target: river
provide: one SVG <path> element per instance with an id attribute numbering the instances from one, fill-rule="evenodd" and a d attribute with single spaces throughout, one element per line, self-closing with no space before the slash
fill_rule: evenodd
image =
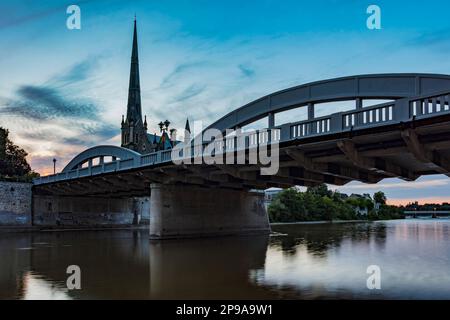
<path id="1" fill-rule="evenodd" d="M 272 236 L 230 237 L 153 242 L 148 240 L 147 230 L 79 231 L 28 233 L 0 233 L 0 299 L 450 299 L 450 219 L 410 219 L 367 223 L 304 224 L 274 225 Z M 66 272 L 68 265 L 78 265 L 81 271 L 81 290 L 67 290 L 66 281 L 69 276 Z M 367 272 L 367 267 L 378 265 L 380 289 L 367 289 L 367 279 L 372 275 Z"/>

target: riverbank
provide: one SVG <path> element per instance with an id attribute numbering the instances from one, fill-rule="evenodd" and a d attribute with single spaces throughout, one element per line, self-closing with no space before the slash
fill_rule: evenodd
<path id="1" fill-rule="evenodd" d="M 55 232 L 78 231 L 100 231 L 123 230 L 147 230 L 149 226 L 147 223 L 143 225 L 130 225 L 122 226 L 124 225 L 112 226 L 85 226 L 75 227 L 71 226 L 65 227 L 53 227 L 31 226 L 0 226 L 0 233 L 19 233 L 42 232 Z M 327 221 L 309 221 L 287 222 L 280 222 L 270 223 L 271 226 L 286 225 L 305 225 L 328 224 L 358 223 L 362 223 L 371 222 L 370 220 L 339 220 Z"/>
<path id="2" fill-rule="evenodd" d="M 271 226 L 284 225 L 293 225 L 302 224 L 306 225 L 311 224 L 331 224 L 350 223 L 362 223 L 371 222 L 371 220 L 334 220 L 330 221 L 323 220 L 319 221 L 308 221 L 288 222 L 278 222 L 270 223 Z"/>
<path id="3" fill-rule="evenodd" d="M 278 222 L 270 223 L 271 226 L 284 225 L 304 225 L 325 224 L 335 224 L 352 223 L 356 223 L 379 222 L 387 221 L 406 220 L 450 220 L 450 217 L 439 217 L 435 218 L 429 217 L 419 217 L 415 218 L 394 219 L 380 220 L 344 220 L 322 221 L 309 221 L 287 222 Z"/>
<path id="4" fill-rule="evenodd" d="M 149 226 L 148 224 L 144 225 L 132 225 L 106 226 L 101 226 L 103 227 L 95 226 L 87 226 L 75 227 L 71 226 L 65 227 L 55 227 L 29 226 L 0 226 L 0 233 L 20 233 L 43 232 L 57 232 L 80 231 L 99 231 L 122 230 L 147 230 Z"/>
<path id="5" fill-rule="evenodd" d="M 97 226 L 68 227 L 58 227 L 50 228 L 52 227 L 30 226 L 0 226 L 0 233 L 18 233 L 41 232 L 54 232 L 77 231 L 100 231 L 123 230 L 147 230 L 149 226 L 147 223 L 143 225 L 111 226 L 105 226 L 101 227 Z M 270 223 L 271 226 L 294 225 L 309 225 L 332 224 L 361 223 L 385 221 L 392 221 L 390 220 L 335 220 L 329 221 L 323 220 L 321 221 L 309 221 L 287 222 L 278 222 Z M 399 219 L 402 220 L 436 220 L 431 218 L 407 218 L 405 219 Z M 447 220 L 450 218 L 437 218 L 437 220 Z"/>

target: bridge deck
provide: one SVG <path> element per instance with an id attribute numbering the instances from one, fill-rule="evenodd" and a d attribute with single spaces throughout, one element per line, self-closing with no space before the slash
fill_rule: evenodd
<path id="1" fill-rule="evenodd" d="M 287 141 L 280 144 L 280 169 L 276 176 L 262 176 L 257 165 L 245 165 L 216 166 L 208 165 L 190 165 L 178 166 L 167 160 L 157 163 L 134 166 L 121 160 L 102 165 L 105 170 L 96 171 L 96 167 L 80 169 L 61 174 L 70 178 L 52 181 L 55 177 L 48 178 L 49 182 L 35 185 L 37 190 L 54 194 L 87 195 L 115 194 L 116 196 L 135 195 L 148 195 L 150 182 L 173 182 L 234 188 L 254 188 L 287 187 L 295 185 L 303 185 L 308 186 L 323 182 L 342 186 L 352 180 L 357 180 L 368 183 L 375 183 L 385 178 L 398 177 L 408 180 L 414 180 L 423 175 L 444 173 L 449 174 L 450 168 L 436 162 L 450 158 L 450 114 L 436 118 L 393 125 L 345 132 L 324 136 L 318 136 Z M 419 138 L 420 143 L 437 156 L 429 161 L 417 157 L 404 140 L 402 132 L 413 127 Z"/>

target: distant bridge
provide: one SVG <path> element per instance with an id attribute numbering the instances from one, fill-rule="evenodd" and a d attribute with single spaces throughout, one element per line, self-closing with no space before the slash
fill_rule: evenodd
<path id="1" fill-rule="evenodd" d="M 449 217 L 450 215 L 450 211 L 446 210 L 440 210 L 442 211 L 434 210 L 426 210 L 420 211 L 408 210 L 403 212 L 406 217 Z"/>
<path id="2" fill-rule="evenodd" d="M 429 74 L 382 74 L 347 77 L 316 82 L 288 89 L 268 95 L 231 112 L 209 126 L 224 132 L 228 129 L 235 130 L 267 117 L 267 128 L 272 131 L 260 130 L 247 137 L 243 143 L 236 140 L 216 141 L 216 153 L 235 157 L 238 150 L 251 151 L 265 145 L 280 144 L 280 169 L 276 175 L 268 176 L 261 175 L 259 171 L 261 166 L 247 163 L 239 165 L 173 165 L 170 150 L 142 155 L 121 147 L 101 146 L 92 148 L 75 157 L 61 173 L 35 179 L 35 194 L 51 196 L 127 197 L 149 195 L 152 184 L 176 186 L 193 186 L 213 188 L 217 190 L 246 190 L 299 185 L 310 186 L 320 183 L 343 185 L 353 180 L 369 183 L 375 183 L 385 178 L 395 177 L 414 182 L 420 175 L 441 174 L 450 175 L 450 76 Z M 343 101 L 353 104 L 353 110 L 315 117 L 316 109 L 319 104 Z M 308 116 L 306 120 L 294 119 L 287 123 L 275 125 L 276 114 L 297 108 L 306 108 Z M 364 107 L 364 100 L 390 100 L 386 103 Z"/>

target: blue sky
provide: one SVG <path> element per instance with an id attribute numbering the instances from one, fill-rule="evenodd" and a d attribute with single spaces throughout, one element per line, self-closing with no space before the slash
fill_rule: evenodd
<path id="1" fill-rule="evenodd" d="M 0 125 L 9 128 L 13 139 L 29 152 L 31 165 L 42 173 L 50 172 L 52 158 L 57 157 L 59 170 L 77 153 L 90 146 L 102 143 L 118 144 L 121 114 L 125 114 L 133 17 L 137 14 L 143 110 L 150 120 L 150 131 L 156 131 L 158 122 L 167 118 L 177 127 L 182 127 L 186 118 L 201 120 L 206 124 L 242 105 L 271 92 L 311 81 L 356 74 L 395 72 L 425 72 L 450 74 L 450 3 L 446 1 L 363 1 L 359 0 L 277 1 L 208 1 L 204 0 L 100 1 L 1 1 L 0 6 Z M 407 184 L 386 180 L 379 185 L 392 199 L 437 199 L 450 198 L 449 178 L 441 176 L 420 178 L 419 183 Z M 371 4 L 379 5 L 382 15 L 382 30 L 369 30 L 366 26 L 366 9 Z M 81 9 L 81 30 L 67 30 L 66 25 L 66 7 L 76 3 Z M 373 187 L 352 183 L 344 191 L 373 193 Z"/>

